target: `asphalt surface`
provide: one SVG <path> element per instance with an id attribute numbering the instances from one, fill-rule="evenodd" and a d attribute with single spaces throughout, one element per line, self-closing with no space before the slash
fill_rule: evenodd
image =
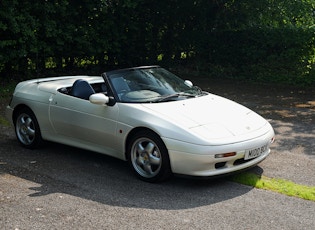
<path id="1" fill-rule="evenodd" d="M 50 142 L 38 150 L 28 150 L 21 147 L 16 140 L 12 127 L 2 126 L 0 128 L 0 229 L 315 229 L 315 202 L 287 196 L 269 191 L 257 189 L 232 182 L 227 178 L 202 180 L 176 177 L 164 183 L 152 184 L 139 181 L 130 171 L 127 163 L 110 157 Z M 262 175 L 270 177 L 287 179 L 299 184 L 315 186 L 315 91 L 266 86 L 255 86 L 242 83 L 218 82 L 213 83 L 200 79 L 199 84 L 205 89 L 243 104 L 269 119 L 276 132 L 276 141 L 272 147 L 272 152 L 268 158 L 252 170 Z M 0 114 L 2 117 L 7 100 L 1 99 Z"/>

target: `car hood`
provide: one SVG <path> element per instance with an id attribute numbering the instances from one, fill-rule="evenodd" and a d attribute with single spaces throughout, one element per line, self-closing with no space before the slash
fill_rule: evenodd
<path id="1" fill-rule="evenodd" d="M 253 132 L 257 132 L 255 136 L 264 135 L 267 131 L 265 127 L 268 122 L 263 118 L 254 112 L 247 108 L 230 100 L 211 94 L 210 95 L 178 101 L 147 104 L 142 104 L 148 109 L 152 110 L 154 113 L 159 114 L 168 120 L 183 128 L 188 129 L 200 137 L 208 140 L 211 139 L 217 139 L 239 137 L 243 136 L 245 140 L 247 135 L 253 137 Z"/>

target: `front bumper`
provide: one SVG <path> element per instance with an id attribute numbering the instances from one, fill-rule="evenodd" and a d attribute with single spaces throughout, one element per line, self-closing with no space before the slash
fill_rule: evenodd
<path id="1" fill-rule="evenodd" d="M 171 146 L 169 149 L 169 154 L 171 166 L 173 173 L 194 176 L 214 176 L 232 173 L 252 167 L 264 160 L 270 154 L 270 146 L 274 139 L 274 132 L 271 128 L 269 132 L 257 138 L 233 144 L 216 146 L 205 146 L 195 145 L 174 140 L 163 139 L 167 146 Z M 266 150 L 259 156 L 255 158 L 247 160 L 244 159 L 246 150 L 255 148 L 266 145 L 267 145 Z M 237 155 L 221 158 L 216 158 L 215 155 L 218 154 L 229 153 L 234 151 Z M 181 146 L 180 148 L 176 148 L 176 146 Z"/>
<path id="2" fill-rule="evenodd" d="M 9 106 L 7 106 L 5 112 L 5 116 L 9 122 L 13 125 L 13 118 L 12 120 L 13 116 L 13 108 L 12 108 Z"/>

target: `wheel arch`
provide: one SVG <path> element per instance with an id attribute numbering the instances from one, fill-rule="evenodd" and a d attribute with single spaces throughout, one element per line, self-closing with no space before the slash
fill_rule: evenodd
<path id="1" fill-rule="evenodd" d="M 36 119 L 36 120 L 38 124 L 39 125 L 38 120 L 38 118 L 35 113 L 33 109 L 29 106 L 25 104 L 21 103 L 23 104 L 19 104 L 15 106 L 13 111 L 12 116 L 13 124 L 15 125 L 17 117 L 21 111 L 25 110 L 29 110 Z M 40 134 L 41 132 L 41 130 L 40 125 L 39 128 Z"/>
<path id="2" fill-rule="evenodd" d="M 124 149 L 125 155 L 125 159 L 128 159 L 129 155 L 128 157 L 128 147 L 133 136 L 137 133 L 142 131 L 146 131 L 151 132 L 158 136 L 159 137 L 161 136 L 155 131 L 149 128 L 145 127 L 135 127 L 137 128 L 132 129 L 128 134 L 126 139 Z"/>
<path id="3" fill-rule="evenodd" d="M 20 104 L 16 106 L 15 106 L 12 114 L 12 118 L 11 118 L 14 124 L 15 124 L 17 116 L 19 113 L 21 111 L 25 109 L 27 109 L 31 111 L 34 115 L 36 117 L 35 113 L 34 112 L 28 105 L 24 104 Z"/>
<path id="4" fill-rule="evenodd" d="M 14 107 L 12 115 L 12 118 L 16 135 L 20 143 L 24 147 L 29 149 L 33 149 L 41 145 L 43 141 L 43 139 L 41 133 L 41 129 L 39 125 L 38 120 L 32 108 L 25 104 L 19 104 Z M 27 127 L 28 128 L 32 129 L 33 133 L 32 134 L 22 133 L 21 132 L 21 127 L 19 123 L 19 126 L 17 122 L 21 114 L 21 117 L 23 113 L 23 116 L 26 116 L 31 119 L 29 124 L 32 124 Z M 31 137 L 28 141 L 25 141 L 26 136 Z"/>
<path id="5" fill-rule="evenodd" d="M 125 150 L 125 156 L 130 166 L 137 177 L 144 181 L 153 183 L 156 182 L 160 182 L 169 179 L 173 174 L 170 160 L 168 150 L 163 140 L 159 134 L 155 131 L 149 128 L 145 127 L 137 127 L 130 131 L 126 139 Z M 149 143 L 154 146 L 154 148 L 150 148 L 145 151 L 146 147 L 142 146 L 140 149 L 141 153 L 133 148 L 139 148 L 134 146 L 135 141 L 136 143 L 148 142 L 145 145 Z M 150 158 L 148 155 L 154 156 L 159 160 L 154 163 L 151 163 L 151 160 L 147 160 Z M 148 167 L 144 166 L 148 164 Z M 151 168 L 152 164 L 154 166 Z M 157 153 L 153 152 L 157 151 Z"/>

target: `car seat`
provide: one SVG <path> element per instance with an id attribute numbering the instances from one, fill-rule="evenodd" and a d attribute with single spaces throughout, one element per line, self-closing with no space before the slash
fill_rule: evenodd
<path id="1" fill-rule="evenodd" d="M 75 81 L 70 91 L 70 95 L 72 95 L 72 96 L 87 100 L 89 99 L 90 95 L 94 94 L 95 92 L 91 85 L 86 81 L 81 79 L 79 79 Z"/>

